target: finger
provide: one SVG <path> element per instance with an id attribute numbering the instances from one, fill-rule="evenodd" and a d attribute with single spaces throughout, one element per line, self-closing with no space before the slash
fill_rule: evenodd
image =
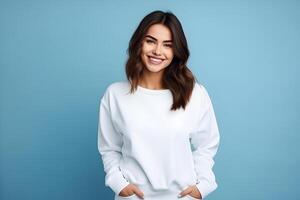
<path id="1" fill-rule="evenodd" d="M 194 186 L 191 194 L 194 194 L 196 196 L 200 196 L 200 199 L 202 199 L 202 195 L 198 188 L 195 186 Z"/>
<path id="2" fill-rule="evenodd" d="M 182 191 L 178 196 L 179 197 L 181 197 L 186 196 L 186 195 L 191 193 L 192 192 L 192 188 L 190 187 L 188 187 L 188 188 Z"/>
<path id="3" fill-rule="evenodd" d="M 139 188 L 135 186 L 133 189 L 133 191 L 139 198 L 144 199 L 144 194 Z"/>

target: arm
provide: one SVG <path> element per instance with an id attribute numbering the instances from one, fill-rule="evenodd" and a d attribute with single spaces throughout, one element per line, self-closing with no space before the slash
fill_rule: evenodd
<path id="1" fill-rule="evenodd" d="M 213 107 L 211 101 L 207 92 L 203 86 L 200 86 L 203 94 L 204 108 L 204 112 L 200 116 L 197 122 L 197 129 L 191 135 L 191 142 L 193 149 L 193 155 L 195 167 L 195 171 L 197 176 L 197 182 L 196 186 L 201 194 L 203 200 L 206 196 L 217 188 L 217 184 L 215 178 L 215 176 L 212 170 L 214 163 L 213 159 L 218 149 L 220 137 L 216 119 L 215 116 Z"/>
<path id="2" fill-rule="evenodd" d="M 103 164 L 105 173 L 106 173 L 105 178 L 105 185 L 110 187 L 118 195 L 122 189 L 126 187 L 129 183 L 124 177 L 119 167 L 119 163 L 122 156 L 121 150 L 123 143 L 121 134 L 115 130 L 114 126 L 111 119 L 110 109 L 108 105 L 107 94 L 105 94 L 101 100 L 100 107 L 99 115 L 98 134 L 98 149 L 102 157 Z"/>

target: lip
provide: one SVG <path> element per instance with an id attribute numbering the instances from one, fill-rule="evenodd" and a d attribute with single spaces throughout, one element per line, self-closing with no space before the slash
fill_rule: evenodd
<path id="1" fill-rule="evenodd" d="M 164 61 L 165 59 L 153 56 L 148 55 L 149 59 L 150 58 L 158 59 Z"/>
<path id="2" fill-rule="evenodd" d="M 150 56 L 148 56 L 148 62 L 153 65 L 159 65 L 164 62 L 164 59 L 154 57 Z"/>

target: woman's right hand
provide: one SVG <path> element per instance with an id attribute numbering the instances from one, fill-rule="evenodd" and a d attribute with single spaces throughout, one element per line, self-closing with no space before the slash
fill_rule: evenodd
<path id="1" fill-rule="evenodd" d="M 124 189 L 123 188 L 119 194 L 119 196 L 126 197 L 130 196 L 134 194 L 136 194 L 139 198 L 143 199 L 144 194 L 143 193 L 138 187 L 133 184 L 129 183 L 131 184 L 127 185 Z"/>

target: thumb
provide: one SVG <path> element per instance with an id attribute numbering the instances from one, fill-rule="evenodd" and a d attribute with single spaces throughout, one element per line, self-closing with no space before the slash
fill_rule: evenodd
<path id="1" fill-rule="evenodd" d="M 133 189 L 133 191 L 139 198 L 144 199 L 144 194 L 136 185 Z"/>

